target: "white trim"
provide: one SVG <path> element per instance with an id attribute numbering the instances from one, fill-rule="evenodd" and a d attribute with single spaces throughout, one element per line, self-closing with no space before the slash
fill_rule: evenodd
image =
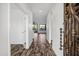
<path id="1" fill-rule="evenodd" d="M 10 36 L 9 38 L 10 34 L 10 4 L 8 2 L 8 56 L 10 56 Z"/>
<path id="2" fill-rule="evenodd" d="M 29 21 L 28 16 L 25 16 L 25 20 L 26 32 L 25 31 L 26 39 L 26 47 L 24 48 L 28 49 L 29 47 L 29 32 L 28 34 L 29 30 L 29 26 L 28 28 L 29 24 Z"/>

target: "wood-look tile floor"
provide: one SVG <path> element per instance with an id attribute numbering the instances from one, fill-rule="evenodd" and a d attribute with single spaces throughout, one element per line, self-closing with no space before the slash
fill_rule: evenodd
<path id="1" fill-rule="evenodd" d="M 11 44 L 11 55 L 14 56 L 56 56 L 51 46 L 47 40 L 45 40 L 45 43 L 40 43 L 39 39 L 37 42 L 34 42 L 34 39 L 30 47 L 28 48 L 30 49 L 26 49 L 22 46 L 24 45 L 18 44 Z"/>

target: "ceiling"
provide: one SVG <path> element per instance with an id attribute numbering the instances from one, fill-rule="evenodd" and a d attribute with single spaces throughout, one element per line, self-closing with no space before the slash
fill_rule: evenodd
<path id="1" fill-rule="evenodd" d="M 52 6 L 53 8 L 54 4 L 50 3 L 28 3 L 27 2 L 26 7 L 28 6 L 29 10 L 31 10 L 33 14 L 33 21 L 36 23 L 42 24 L 46 24 L 47 15 L 48 13 L 51 9 Z"/>

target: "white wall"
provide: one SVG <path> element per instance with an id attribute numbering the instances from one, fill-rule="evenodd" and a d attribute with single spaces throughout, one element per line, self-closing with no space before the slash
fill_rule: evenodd
<path id="1" fill-rule="evenodd" d="M 24 32 L 23 34 L 24 30 L 24 13 L 19 9 L 18 8 L 16 5 L 12 4 L 9 5 L 11 5 L 10 8 L 10 43 L 13 44 L 23 44 L 25 40 L 24 39 Z"/>
<path id="2" fill-rule="evenodd" d="M 52 16 L 51 9 L 49 13 L 48 12 L 47 21 L 47 31 L 46 29 L 47 34 L 47 38 L 50 44 L 51 42 L 52 36 L 51 38 L 52 34 L 52 31 L 51 33 L 52 27 L 51 29 L 52 25 L 52 21 L 51 23 L 52 17 Z"/>
<path id="3" fill-rule="evenodd" d="M 33 20 L 32 13 L 30 13 L 29 16 L 29 23 L 28 21 L 29 25 L 28 26 L 29 28 L 28 32 L 30 33 L 28 35 L 29 39 L 29 44 L 28 42 L 29 46 L 30 46 L 32 42 L 33 36 L 34 34 L 32 28 Z"/>
<path id="4" fill-rule="evenodd" d="M 10 20 L 10 40 L 11 44 L 24 44 L 26 41 L 26 48 L 28 48 L 29 47 L 31 43 L 30 43 L 32 40 L 32 16 L 31 12 L 26 13 L 26 12 L 22 10 L 24 9 L 20 7 L 23 7 L 19 4 L 11 4 L 11 7 L 10 16 L 11 14 L 10 18 L 11 22 Z M 27 11 L 27 10 L 26 9 L 26 11 Z"/>
<path id="5" fill-rule="evenodd" d="M 1 4 L 0 2 L 0 56 L 6 56 L 10 54 L 8 53 L 9 51 L 8 47 L 9 49 L 8 41 L 9 43 L 8 38 L 8 33 L 9 35 L 8 31 L 9 27 L 8 29 L 8 23 L 9 17 L 8 19 L 9 15 L 9 10 L 8 12 L 9 8 L 9 5 L 6 3 L 2 4 L 4 3 Z"/>
<path id="6" fill-rule="evenodd" d="M 58 49 L 60 48 L 60 28 L 63 28 L 64 24 L 63 26 L 64 18 L 64 9 L 63 4 L 55 4 L 55 6 L 51 9 L 53 10 L 49 12 L 47 22 L 48 26 L 47 30 L 47 34 L 49 39 L 50 40 L 48 41 L 53 40 L 53 47 L 52 45 L 54 52 L 55 50 L 56 55 L 61 55 L 62 57 L 63 53 L 63 50 Z M 63 41 L 63 40 L 62 39 L 62 41 Z"/>
<path id="7" fill-rule="evenodd" d="M 27 15 L 29 16 L 25 16 L 25 33 L 26 45 L 27 50 L 28 49 L 32 42 L 33 35 L 32 24 L 33 23 L 32 18 L 32 14 Z"/>

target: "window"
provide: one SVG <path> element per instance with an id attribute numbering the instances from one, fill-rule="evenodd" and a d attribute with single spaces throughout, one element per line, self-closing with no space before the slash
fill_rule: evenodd
<path id="1" fill-rule="evenodd" d="M 33 24 L 32 27 L 33 30 L 37 30 L 37 25 L 35 24 Z"/>
<path id="2" fill-rule="evenodd" d="M 40 30 L 43 30 L 41 31 L 46 30 L 46 25 L 40 25 Z"/>

